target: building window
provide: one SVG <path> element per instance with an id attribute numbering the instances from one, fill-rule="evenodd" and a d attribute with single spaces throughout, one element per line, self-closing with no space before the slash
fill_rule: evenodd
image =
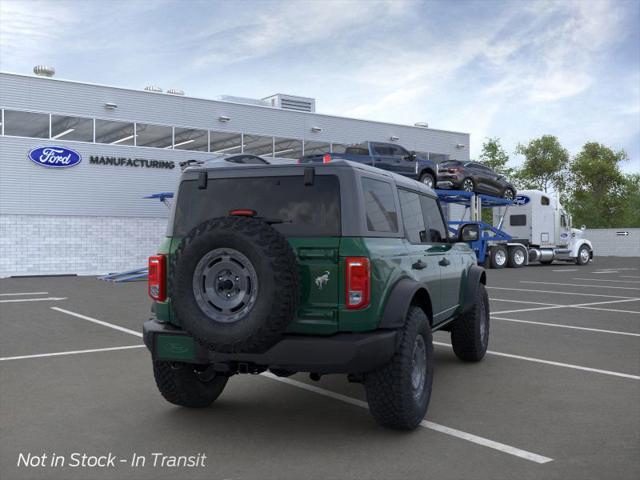
<path id="1" fill-rule="evenodd" d="M 299 159 L 302 157 L 303 151 L 303 143 L 301 140 L 281 138 L 276 137 L 274 140 L 274 152 L 273 156 L 282 158 Z"/>
<path id="2" fill-rule="evenodd" d="M 148 124 L 136 123 L 136 146 L 152 147 L 157 148 L 171 148 L 173 144 L 173 131 L 172 127 Z"/>
<path id="3" fill-rule="evenodd" d="M 49 138 L 50 116 L 46 114 L 27 112 L 8 110 L 4 110 L 4 135 L 40 138 Z"/>
<path id="4" fill-rule="evenodd" d="M 449 161 L 450 155 L 446 154 L 433 153 L 429 153 L 429 160 L 438 163 L 445 161 Z"/>
<path id="5" fill-rule="evenodd" d="M 242 153 L 243 142 L 242 141 L 242 135 L 237 133 L 220 132 L 210 131 L 210 153 L 229 154 L 235 154 Z"/>
<path id="6" fill-rule="evenodd" d="M 176 127 L 174 131 L 175 138 L 174 141 L 174 149 L 198 151 L 208 152 L 208 132 L 205 130 L 189 129 Z"/>
<path id="7" fill-rule="evenodd" d="M 331 146 L 331 153 L 344 154 L 348 145 L 340 144 L 336 143 L 332 143 Z"/>
<path id="8" fill-rule="evenodd" d="M 366 178 L 362 178 L 362 186 L 364 198 L 367 226 L 368 230 L 374 232 L 384 232 L 389 233 L 398 231 L 398 227 L 397 214 L 391 185 L 383 181 Z"/>
<path id="9" fill-rule="evenodd" d="M 311 155 L 320 155 L 331 151 L 331 147 L 330 143 L 326 142 L 308 141 L 304 141 L 304 156 Z"/>
<path id="10" fill-rule="evenodd" d="M 248 135 L 243 135 L 244 139 L 244 153 L 262 156 L 273 156 L 273 137 L 260 136 L 256 135 Z"/>
<path id="11" fill-rule="evenodd" d="M 93 142 L 93 119 L 58 115 L 51 115 L 51 139 L 56 139 L 87 142 Z"/>
<path id="12" fill-rule="evenodd" d="M 134 123 L 96 119 L 95 124 L 95 141 L 98 143 L 125 145 L 134 145 Z"/>

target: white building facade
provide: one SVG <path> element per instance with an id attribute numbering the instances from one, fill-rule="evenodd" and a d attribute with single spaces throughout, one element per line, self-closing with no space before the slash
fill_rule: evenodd
<path id="1" fill-rule="evenodd" d="M 324 115 L 313 112 L 314 99 L 286 96 L 269 97 L 268 101 L 210 100 L 153 91 L 124 89 L 34 76 L 0 73 L 0 276 L 77 274 L 92 275 L 133 269 L 145 265 L 147 256 L 154 253 L 166 228 L 167 209 L 160 201 L 142 198 L 150 194 L 173 191 L 180 172 L 179 163 L 189 159 L 207 159 L 220 154 L 247 153 L 296 159 L 303 155 L 328 151 L 340 152 L 348 145 L 366 140 L 398 143 L 408 149 L 426 154 L 435 160 L 469 160 L 469 134 Z"/>

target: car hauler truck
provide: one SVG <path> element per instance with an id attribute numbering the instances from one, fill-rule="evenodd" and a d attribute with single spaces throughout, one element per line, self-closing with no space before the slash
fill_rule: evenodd
<path id="1" fill-rule="evenodd" d="M 573 262 L 583 266 L 593 259 L 593 248 L 591 242 L 584 238 L 585 228 L 584 224 L 580 229 L 572 228 L 571 217 L 562 206 L 557 199 L 541 191 L 533 190 L 519 191 L 513 205 L 508 207 L 500 207 L 493 210 L 493 224 L 498 226 L 510 236 L 512 243 L 519 243 L 526 246 L 528 251 L 528 261 L 549 264 L 555 260 L 560 261 Z"/>
<path id="2" fill-rule="evenodd" d="M 586 265 L 593 257 L 592 243 L 583 237 L 585 228 L 577 229 L 571 227 L 571 218 L 557 200 L 543 192 L 534 190 L 520 191 L 514 201 L 488 195 L 452 190 L 437 190 L 441 204 L 456 205 L 449 208 L 448 216 L 449 230 L 455 235 L 459 226 L 470 222 L 479 224 L 480 238 L 469 243 L 475 252 L 479 263 L 492 268 L 521 267 L 533 262 L 549 264 L 555 260 L 559 261 L 574 262 L 580 265 Z M 482 209 L 492 209 L 492 225 L 482 221 Z"/>

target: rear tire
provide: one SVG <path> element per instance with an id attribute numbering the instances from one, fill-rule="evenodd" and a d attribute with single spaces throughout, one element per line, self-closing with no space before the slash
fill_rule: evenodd
<path id="1" fill-rule="evenodd" d="M 490 311 L 488 295 L 485 286 L 479 282 L 475 293 L 474 304 L 471 310 L 464 314 L 454 321 L 451 330 L 451 341 L 454 352 L 459 359 L 468 362 L 476 362 L 482 360 L 486 353 L 489 339 L 490 323 Z"/>
<path id="2" fill-rule="evenodd" d="M 503 198 L 507 200 L 511 200 L 511 201 L 515 200 L 515 192 L 514 190 L 510 188 L 506 188 L 504 192 L 503 193 Z"/>
<path id="3" fill-rule="evenodd" d="M 201 377 L 199 372 L 194 369 L 194 365 L 173 362 L 159 361 L 154 361 L 153 366 L 155 381 L 160 392 L 167 401 L 173 404 L 190 408 L 202 408 L 210 406 L 221 394 L 227 383 L 229 377 L 216 375 L 212 378 Z"/>
<path id="4" fill-rule="evenodd" d="M 495 245 L 490 248 L 490 264 L 491 268 L 496 269 L 501 269 L 505 267 L 507 263 L 508 259 L 508 255 L 507 250 L 504 246 L 500 245 Z"/>
<path id="5" fill-rule="evenodd" d="M 379 370 L 366 374 L 364 383 L 370 411 L 377 423 L 385 427 L 401 430 L 411 430 L 416 428 L 424 418 L 430 401 L 433 376 L 433 355 L 432 334 L 428 318 L 422 309 L 415 306 L 411 306 L 403 329 L 397 333 L 401 336 L 400 344 L 390 362 Z"/>
<path id="6" fill-rule="evenodd" d="M 474 192 L 475 190 L 475 185 L 474 181 L 470 178 L 465 178 L 462 183 L 460 188 L 464 191 L 469 192 Z"/>
<path id="7" fill-rule="evenodd" d="M 435 179 L 433 175 L 429 173 L 425 173 L 420 176 L 420 182 L 424 184 L 430 188 L 435 188 Z"/>
<path id="8" fill-rule="evenodd" d="M 521 247 L 510 247 L 508 250 L 508 267 L 513 268 L 518 268 L 522 267 L 526 264 L 527 252 Z"/>

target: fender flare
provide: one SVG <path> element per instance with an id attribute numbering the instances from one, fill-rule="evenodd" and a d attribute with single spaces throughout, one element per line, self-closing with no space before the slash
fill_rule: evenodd
<path id="1" fill-rule="evenodd" d="M 436 182 L 437 182 L 437 176 L 436 172 L 431 168 L 432 167 L 426 166 L 419 171 L 418 176 L 418 180 L 423 174 L 427 173 L 431 174 Z"/>
<path id="2" fill-rule="evenodd" d="M 462 314 L 467 312 L 473 308 L 475 298 L 475 294 L 478 284 L 486 285 L 486 273 L 484 268 L 476 265 L 472 265 L 467 272 L 466 280 L 466 284 L 464 287 L 464 293 L 463 300 L 460 312 Z"/>
<path id="3" fill-rule="evenodd" d="M 399 280 L 392 288 L 386 302 L 379 328 L 388 329 L 395 329 L 403 327 L 411 304 L 414 298 L 418 295 L 419 299 L 418 305 L 422 307 L 432 323 L 433 319 L 431 308 L 431 296 L 426 286 L 412 279 L 406 277 Z"/>
<path id="4" fill-rule="evenodd" d="M 593 248 L 592 244 L 589 240 L 585 239 L 580 239 L 574 244 L 572 249 L 571 252 L 571 256 L 573 257 L 577 257 L 579 249 L 584 245 L 588 247 L 590 251 L 592 256 L 593 256 Z"/>

